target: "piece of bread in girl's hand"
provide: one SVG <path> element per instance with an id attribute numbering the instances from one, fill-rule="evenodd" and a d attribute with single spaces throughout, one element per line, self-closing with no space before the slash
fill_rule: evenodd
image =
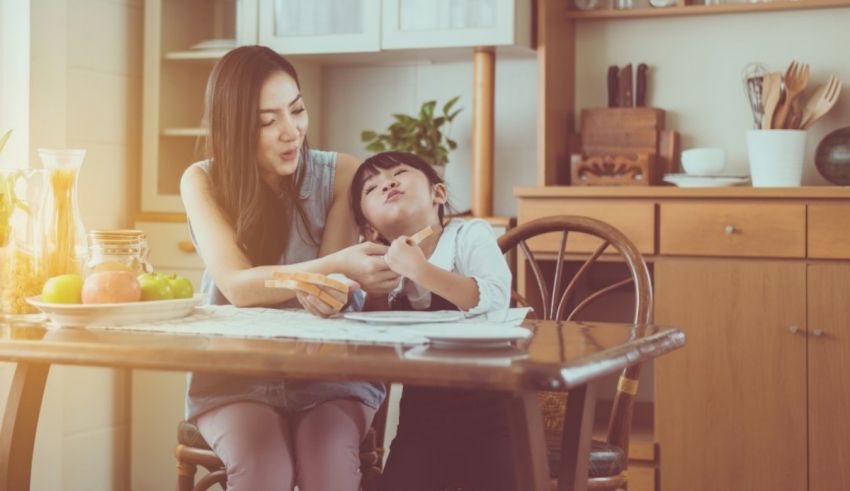
<path id="1" fill-rule="evenodd" d="M 348 284 L 323 274 L 307 272 L 274 272 L 272 277 L 276 280 L 280 280 L 284 281 L 289 280 L 328 287 L 347 294 L 350 288 Z"/>
<path id="2" fill-rule="evenodd" d="M 336 310 L 341 310 L 345 304 L 324 291 L 316 285 L 309 283 L 292 279 L 288 279 L 282 280 L 274 279 L 265 281 L 266 288 L 278 288 L 301 291 L 315 296 Z"/>
<path id="3" fill-rule="evenodd" d="M 417 245 L 423 241 L 423 240 L 431 235 L 435 232 L 435 226 L 432 225 L 424 228 L 416 233 L 410 237 L 410 241 L 415 245 Z"/>

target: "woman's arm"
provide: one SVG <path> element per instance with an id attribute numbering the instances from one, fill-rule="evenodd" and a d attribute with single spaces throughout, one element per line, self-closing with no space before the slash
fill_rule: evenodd
<path id="1" fill-rule="evenodd" d="M 294 291 L 266 288 L 264 281 L 271 278 L 274 271 L 308 271 L 328 274 L 339 269 L 334 257 L 328 256 L 296 264 L 283 266 L 253 266 L 248 258 L 236 243 L 234 231 L 215 201 L 209 179 L 205 171 L 195 166 L 191 166 L 184 173 L 181 180 L 181 195 L 198 247 L 198 251 L 214 283 L 226 298 L 234 305 L 240 307 L 250 306 L 273 305 L 295 297 Z"/>
<path id="2" fill-rule="evenodd" d="M 352 180 L 359 163 L 352 155 L 338 154 L 334 184 L 334 196 L 323 234 L 319 255 L 328 258 L 331 265 L 335 268 L 332 272 L 344 274 L 358 283 L 363 290 L 371 292 L 387 292 L 397 285 L 401 278 L 388 268 L 383 259 L 387 246 L 368 242 L 351 247 L 357 240 L 358 234 L 351 206 L 350 188 Z"/>

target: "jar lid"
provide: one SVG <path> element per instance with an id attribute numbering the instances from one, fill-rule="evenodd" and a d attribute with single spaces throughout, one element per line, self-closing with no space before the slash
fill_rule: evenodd
<path id="1" fill-rule="evenodd" d="M 91 230 L 87 233 L 90 239 L 136 239 L 145 238 L 146 234 L 144 231 L 131 229 L 113 229 L 111 230 Z"/>

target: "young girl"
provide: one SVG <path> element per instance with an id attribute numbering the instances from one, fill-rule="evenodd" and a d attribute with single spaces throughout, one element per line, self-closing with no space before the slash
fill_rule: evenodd
<path id="1" fill-rule="evenodd" d="M 208 145 L 209 160 L 191 165 L 182 176 L 181 192 L 195 242 L 206 267 L 202 288 L 210 303 L 243 306 L 298 306 L 290 291 L 265 288 L 264 283 L 276 271 L 340 272 L 357 281 L 365 291 L 387 292 L 397 285 L 400 277 L 389 269 L 382 258 L 388 247 L 376 244 L 353 245 L 356 238 L 349 203 L 349 186 L 358 162 L 346 155 L 308 149 L 306 138 L 308 118 L 294 66 L 272 50 L 261 46 L 244 46 L 227 53 L 214 67 L 208 83 L 205 120 L 209 128 Z M 291 490 L 296 483 L 301 491 L 356 491 L 359 487 L 359 445 L 385 395 L 383 386 L 369 383 L 297 380 L 192 374 L 187 395 L 187 418 L 196 422 L 201 434 L 225 464 L 228 490 Z"/>
<path id="2" fill-rule="evenodd" d="M 460 310 L 473 314 L 509 308 L 511 274 L 490 225 L 480 219 L 444 221 L 448 189 L 430 165 L 415 155 L 399 152 L 387 152 L 372 156 L 359 167 L 352 180 L 351 197 L 356 222 L 367 240 L 390 245 L 384 259 L 392 270 L 403 277 L 400 286 L 380 298 L 391 310 Z M 447 487 L 462 485 L 465 489 L 494 491 L 515 489 L 512 451 L 510 446 L 506 395 L 490 392 L 405 386 L 402 398 L 397 435 L 392 444 L 380 488 L 387 491 L 444 491 Z M 439 230 L 416 246 L 408 240 L 411 235 L 430 225 Z M 301 301 L 312 303 L 313 310 L 328 307 L 310 295 Z M 367 295 L 367 304 L 375 307 L 378 295 Z"/>

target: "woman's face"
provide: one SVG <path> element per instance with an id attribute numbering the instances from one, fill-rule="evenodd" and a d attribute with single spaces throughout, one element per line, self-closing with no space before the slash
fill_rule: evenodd
<path id="1" fill-rule="evenodd" d="M 279 177 L 293 174 L 297 166 L 300 150 L 308 128 L 308 115 L 300 92 L 294 79 L 283 71 L 272 73 L 264 83 L 261 89 L 259 101 L 259 120 L 260 129 L 257 159 L 261 174 L 266 182 L 276 189 Z"/>
<path id="2" fill-rule="evenodd" d="M 422 228 L 439 222 L 438 206 L 446 202 L 446 189 L 444 184 L 432 184 L 424 173 L 413 167 L 403 164 L 387 169 L 379 169 L 377 174 L 370 176 L 365 182 L 360 200 L 363 213 L 368 223 L 381 235 L 390 240 L 400 235 L 408 235 L 414 233 Z"/>

